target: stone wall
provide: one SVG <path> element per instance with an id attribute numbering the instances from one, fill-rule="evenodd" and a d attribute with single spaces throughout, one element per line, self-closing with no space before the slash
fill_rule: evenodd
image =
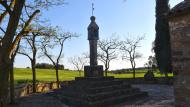
<path id="1" fill-rule="evenodd" d="M 16 99 L 20 97 L 26 96 L 30 94 L 32 94 L 32 84 L 21 84 L 16 86 L 15 87 L 15 97 Z M 38 93 L 43 93 L 48 92 L 52 90 L 57 89 L 57 84 L 56 82 L 52 82 L 50 83 L 39 83 L 36 85 L 36 89 Z M 60 86 L 66 85 L 71 84 L 69 83 L 73 81 L 65 81 L 61 83 Z"/>
<path id="2" fill-rule="evenodd" d="M 33 90 L 32 85 L 33 84 L 22 84 L 15 87 L 15 94 L 17 98 L 19 97 L 26 96 L 32 93 L 32 88 Z M 38 93 L 43 92 L 47 92 L 54 89 L 57 89 L 57 83 L 55 82 L 51 82 L 53 83 L 40 83 L 36 85 L 36 92 L 40 92 Z"/>
<path id="3" fill-rule="evenodd" d="M 174 85 L 175 101 L 175 106 L 178 107 L 189 107 L 190 103 L 190 13 L 189 15 L 185 14 L 187 15 L 182 15 L 177 17 L 171 18 L 169 23 L 170 25 L 171 41 L 172 61 L 172 65 L 174 73 L 176 73 Z"/>

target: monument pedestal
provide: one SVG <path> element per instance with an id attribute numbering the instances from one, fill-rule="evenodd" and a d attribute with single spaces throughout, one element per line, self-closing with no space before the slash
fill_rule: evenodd
<path id="1" fill-rule="evenodd" d="M 90 66 L 85 66 L 84 69 L 84 77 L 78 77 L 68 86 L 63 87 L 58 95 L 61 95 L 60 98 L 64 103 L 74 107 L 104 107 L 118 103 L 125 102 L 128 100 L 133 100 L 137 98 L 147 96 L 147 92 L 142 92 L 137 88 L 133 88 L 129 85 L 131 84 L 126 83 L 122 80 L 114 79 L 114 77 L 104 77 L 103 73 L 103 67 L 102 65 L 98 65 L 97 56 L 97 42 L 99 38 L 99 31 L 98 33 L 99 28 L 98 26 L 95 22 L 95 18 L 93 15 L 91 18 L 91 22 L 88 28 L 88 38 L 90 46 Z"/>
<path id="2" fill-rule="evenodd" d="M 119 103 L 121 103 L 129 101 L 135 101 L 141 98 L 143 98 L 147 96 L 147 92 L 143 92 L 138 88 L 134 88 L 128 83 L 122 80 L 116 79 L 114 79 L 114 77 L 109 76 L 111 77 L 76 77 L 74 81 L 69 85 L 61 88 L 62 91 L 59 91 L 58 95 L 60 95 L 61 102 L 62 101 L 69 106 L 74 107 L 107 107 L 116 105 Z"/>
<path id="3" fill-rule="evenodd" d="M 103 77 L 104 76 L 103 71 L 103 66 L 101 65 L 96 65 L 94 66 L 85 66 L 84 69 L 84 77 Z"/>
<path id="4" fill-rule="evenodd" d="M 109 76 L 107 77 L 77 77 L 76 76 L 75 81 L 98 81 L 96 80 L 101 81 L 110 80 L 114 80 L 115 79 L 114 76 Z"/>

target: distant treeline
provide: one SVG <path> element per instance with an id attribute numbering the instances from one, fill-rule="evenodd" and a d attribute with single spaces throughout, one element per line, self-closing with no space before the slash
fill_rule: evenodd
<path id="1" fill-rule="evenodd" d="M 54 65 L 46 63 L 37 63 L 36 66 L 36 68 L 43 69 L 54 69 L 55 68 Z M 59 64 L 58 68 L 59 66 L 59 70 L 64 70 L 64 65 Z"/>
<path id="2" fill-rule="evenodd" d="M 132 68 L 127 68 L 129 69 L 124 69 L 114 70 L 110 71 L 111 73 L 118 74 L 122 74 L 131 73 L 132 72 Z M 136 73 L 146 73 L 148 68 L 146 67 L 140 67 L 135 69 L 136 71 Z"/>

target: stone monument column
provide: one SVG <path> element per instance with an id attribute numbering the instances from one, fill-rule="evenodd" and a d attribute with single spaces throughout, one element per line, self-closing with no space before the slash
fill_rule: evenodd
<path id="1" fill-rule="evenodd" d="M 90 54 L 90 66 L 85 66 L 84 69 L 85 73 L 84 74 L 85 77 L 103 77 L 103 67 L 102 65 L 98 65 L 97 56 L 97 43 L 99 39 L 99 28 L 95 21 L 95 16 L 91 16 L 90 21 L 91 19 L 91 22 L 88 27 L 88 38 L 89 42 Z"/>
<path id="2" fill-rule="evenodd" d="M 97 65 L 98 64 L 97 59 L 97 40 L 89 40 L 90 50 L 90 65 Z"/>
<path id="3" fill-rule="evenodd" d="M 98 64 L 97 61 L 97 40 L 99 40 L 99 28 L 95 21 L 95 17 L 93 16 L 91 16 L 91 22 L 89 26 L 88 27 L 88 37 L 90 49 L 90 65 L 94 66 Z"/>
<path id="4" fill-rule="evenodd" d="M 176 74 L 174 78 L 174 87 L 175 103 L 175 107 L 190 107 L 190 0 L 184 0 L 184 1 L 180 3 L 172 9 L 169 13 L 169 17 L 170 33 L 171 44 L 172 64 L 172 68 L 174 73 Z"/>

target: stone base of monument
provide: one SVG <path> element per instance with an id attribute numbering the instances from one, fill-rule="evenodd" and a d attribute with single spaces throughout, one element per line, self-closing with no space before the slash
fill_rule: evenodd
<path id="1" fill-rule="evenodd" d="M 121 80 L 115 79 L 113 78 L 115 77 L 76 77 L 74 82 L 70 85 L 62 88 L 60 92 L 61 92 L 61 101 L 63 101 L 63 103 L 67 104 L 72 107 L 104 107 L 121 103 L 129 101 L 134 101 L 138 99 L 142 98 L 148 95 L 147 92 L 143 92 L 139 90 L 141 89 L 131 87 L 131 85 Z"/>
<path id="2" fill-rule="evenodd" d="M 95 65 L 93 66 L 84 66 L 84 76 L 87 77 L 103 77 L 103 66 L 101 65 Z"/>

